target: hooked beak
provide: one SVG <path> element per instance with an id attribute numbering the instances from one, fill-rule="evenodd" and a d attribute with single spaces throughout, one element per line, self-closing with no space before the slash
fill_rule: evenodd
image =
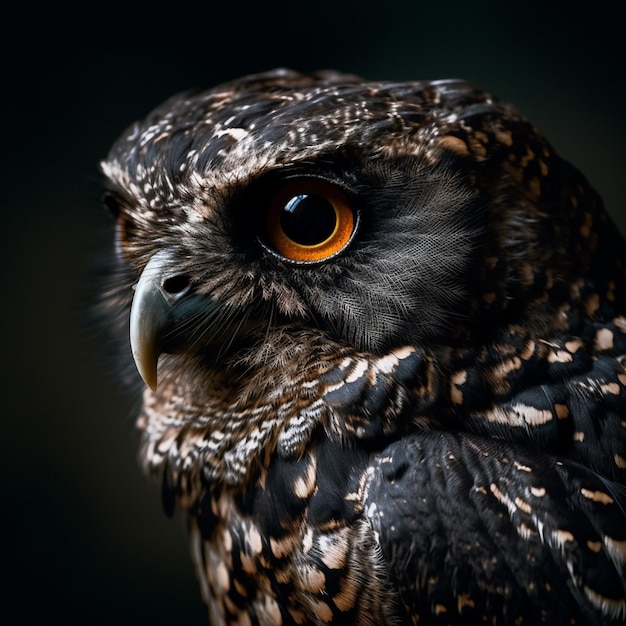
<path id="1" fill-rule="evenodd" d="M 151 258 L 142 273 L 135 290 L 130 317 L 130 339 L 132 354 L 140 375 L 147 385 L 154 391 L 157 386 L 157 366 L 159 355 L 164 352 L 166 336 L 174 330 L 181 317 L 181 306 L 185 300 L 189 300 L 190 282 L 188 277 L 176 271 L 171 250 L 166 249 L 158 252 Z"/>
<path id="2" fill-rule="evenodd" d="M 194 293 L 190 276 L 181 271 L 172 250 L 165 249 L 155 253 L 144 269 L 136 286 L 130 314 L 130 339 L 132 354 L 139 373 L 150 389 L 156 391 L 158 379 L 157 372 L 158 360 L 161 353 L 179 353 L 211 347 L 229 346 L 237 339 L 264 324 L 254 313 L 253 309 L 243 309 L 242 315 L 233 314 L 232 310 L 207 295 Z"/>

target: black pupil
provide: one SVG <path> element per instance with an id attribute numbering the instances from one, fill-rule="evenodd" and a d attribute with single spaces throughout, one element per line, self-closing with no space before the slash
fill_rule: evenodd
<path id="1" fill-rule="evenodd" d="M 282 211 L 280 220 L 283 231 L 291 240 L 301 245 L 314 245 L 319 244 L 327 240 L 335 230 L 337 221 L 336 213 L 332 204 L 322 196 L 303 194 L 295 196 L 287 202 Z"/>

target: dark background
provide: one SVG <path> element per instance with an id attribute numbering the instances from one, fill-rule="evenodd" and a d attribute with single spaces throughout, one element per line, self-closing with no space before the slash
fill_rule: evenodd
<path id="1" fill-rule="evenodd" d="M 402 80 L 462 77 L 517 105 L 550 139 L 559 151 L 584 171 L 603 196 L 622 232 L 626 232 L 622 21 L 601 1 L 586 11 L 548 2 L 336 2 L 188 4 L 115 5 L 102 3 L 42 8 L 29 5 L 3 9 L 2 64 L 3 105 L 2 126 L 1 328 L 2 434 L 0 440 L 1 583 L 0 620 L 3 624 L 203 624 L 205 619 L 188 553 L 183 518 L 167 519 L 161 512 L 158 489 L 141 474 L 136 463 L 133 398 L 124 395 L 103 334 L 95 332 L 89 303 L 97 268 L 111 240 L 111 224 L 99 204 L 101 188 L 98 164 L 119 132 L 170 95 L 184 89 L 208 87 L 236 76 L 283 65 L 304 71 L 331 67 L 374 79 Z"/>

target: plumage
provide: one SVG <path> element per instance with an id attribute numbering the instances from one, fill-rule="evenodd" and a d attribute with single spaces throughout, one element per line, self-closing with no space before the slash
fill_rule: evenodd
<path id="1" fill-rule="evenodd" d="M 277 70 L 236 80 L 206 91 L 175 96 L 123 133 L 101 166 L 109 184 L 105 202 L 117 219 L 118 285 L 108 297 L 107 310 L 118 315 L 146 387 L 139 419 L 142 467 L 161 484 L 165 511 L 186 511 L 192 556 L 211 624 L 603 624 L 626 621 L 626 245 L 584 176 L 557 155 L 543 135 L 513 107 L 461 80 L 387 83 L 331 72 L 307 75 Z"/>

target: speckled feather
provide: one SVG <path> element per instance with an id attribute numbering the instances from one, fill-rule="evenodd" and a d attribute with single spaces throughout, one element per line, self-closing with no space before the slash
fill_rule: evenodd
<path id="1" fill-rule="evenodd" d="M 102 165 L 112 191 L 108 201 L 118 219 L 119 285 L 107 304 L 127 323 L 134 286 L 160 250 L 170 251 L 173 274 L 186 277 L 198 302 L 212 303 L 184 322 L 186 342 L 171 345 L 159 361 L 157 390 L 145 389 L 140 419 L 143 467 L 161 483 L 166 511 L 187 510 L 192 553 L 211 624 L 461 624 L 469 621 L 504 624 L 619 624 L 626 617 L 626 246 L 592 188 L 514 108 L 460 80 L 379 84 L 328 71 L 310 76 L 281 70 L 240 79 L 201 93 L 176 96 L 124 133 Z M 296 175 L 323 179 L 345 190 L 359 207 L 359 228 L 347 249 L 318 264 L 293 264 L 276 257 L 256 237 L 266 187 Z"/>

